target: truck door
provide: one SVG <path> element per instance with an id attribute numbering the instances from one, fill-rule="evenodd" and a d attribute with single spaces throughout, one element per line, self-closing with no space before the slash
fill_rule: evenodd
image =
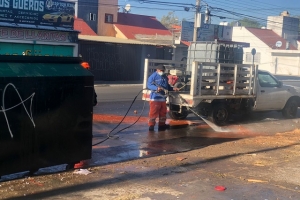
<path id="1" fill-rule="evenodd" d="M 285 102 L 284 101 L 286 95 L 286 91 L 285 90 L 277 79 L 267 72 L 258 71 L 258 84 L 256 101 L 256 105 L 255 110 L 262 110 L 260 111 L 267 110 L 280 110 Z"/>

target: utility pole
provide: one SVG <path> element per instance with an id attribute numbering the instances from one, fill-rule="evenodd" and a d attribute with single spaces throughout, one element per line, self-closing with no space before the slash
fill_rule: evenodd
<path id="1" fill-rule="evenodd" d="M 196 0 L 196 9 L 194 23 L 194 31 L 193 38 L 193 42 L 196 42 L 197 40 L 197 30 L 198 20 L 200 20 L 199 18 L 200 4 L 200 0 Z"/>

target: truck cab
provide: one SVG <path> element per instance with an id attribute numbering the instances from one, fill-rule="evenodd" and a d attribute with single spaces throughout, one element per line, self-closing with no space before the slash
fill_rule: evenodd
<path id="1" fill-rule="evenodd" d="M 283 111 L 283 115 L 288 118 L 292 118 L 296 116 L 297 111 L 300 101 L 300 88 L 288 85 L 285 85 L 275 77 L 267 71 L 259 70 L 257 76 L 257 83 L 256 100 L 254 106 L 253 111 L 263 111 L 274 110 Z"/>

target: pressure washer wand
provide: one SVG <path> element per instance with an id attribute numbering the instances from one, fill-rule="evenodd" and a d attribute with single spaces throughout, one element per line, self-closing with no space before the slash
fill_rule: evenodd
<path id="1" fill-rule="evenodd" d="M 159 85 L 154 81 L 151 83 L 158 87 L 162 88 L 165 93 L 167 94 L 169 92 L 168 89 L 165 88 L 160 85 Z"/>
<path id="2" fill-rule="evenodd" d="M 169 96 L 169 90 L 159 85 L 155 82 L 154 81 L 151 83 L 158 87 L 162 88 L 163 92 L 164 90 L 165 95 L 159 93 L 159 91 L 155 90 L 157 91 L 153 91 L 156 93 L 166 98 L 167 97 Z"/>

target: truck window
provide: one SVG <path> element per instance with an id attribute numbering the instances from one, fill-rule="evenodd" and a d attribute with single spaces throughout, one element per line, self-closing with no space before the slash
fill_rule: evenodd
<path id="1" fill-rule="evenodd" d="M 278 83 L 277 80 L 273 78 L 270 74 L 266 73 L 259 73 L 258 75 L 259 83 L 261 87 L 278 87 Z"/>

